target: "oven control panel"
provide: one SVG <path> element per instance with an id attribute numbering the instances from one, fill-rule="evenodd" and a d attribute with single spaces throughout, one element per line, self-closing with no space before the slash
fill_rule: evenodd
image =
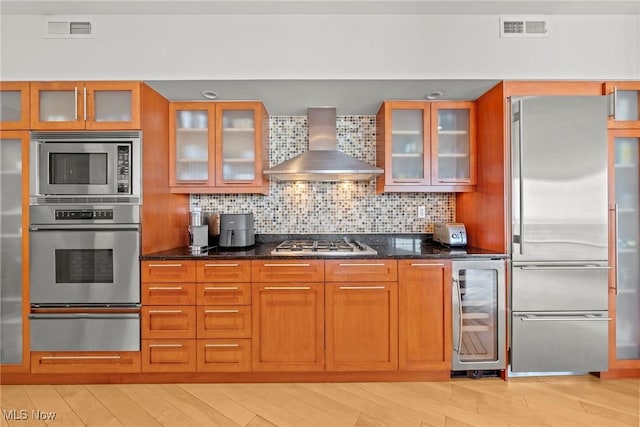
<path id="1" fill-rule="evenodd" d="M 98 220 L 102 219 L 107 220 L 113 220 L 113 209 L 66 209 L 62 210 L 56 209 L 55 212 L 55 220 Z"/>
<path id="2" fill-rule="evenodd" d="M 117 194 L 130 194 L 130 147 L 123 145 L 117 147 Z"/>

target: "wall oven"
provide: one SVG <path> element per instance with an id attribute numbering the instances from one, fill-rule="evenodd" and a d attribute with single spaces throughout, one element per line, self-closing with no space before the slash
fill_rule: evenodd
<path id="1" fill-rule="evenodd" d="M 53 196 L 109 196 L 115 203 L 126 202 L 140 203 L 141 189 L 141 159 L 140 154 L 141 132 L 125 132 L 32 132 L 30 148 L 30 186 L 31 203 L 57 202 Z"/>

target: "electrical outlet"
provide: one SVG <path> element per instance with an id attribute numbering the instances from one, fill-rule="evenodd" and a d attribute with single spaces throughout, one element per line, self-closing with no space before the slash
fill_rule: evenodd
<path id="1" fill-rule="evenodd" d="M 425 217 L 426 219 L 426 210 L 425 206 L 418 206 L 418 218 L 424 219 Z"/>

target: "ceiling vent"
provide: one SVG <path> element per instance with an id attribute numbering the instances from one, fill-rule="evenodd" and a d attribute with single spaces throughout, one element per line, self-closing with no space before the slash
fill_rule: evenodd
<path id="1" fill-rule="evenodd" d="M 543 17 L 500 17 L 500 37 L 549 37 L 549 27 L 547 18 Z"/>
<path id="2" fill-rule="evenodd" d="M 93 18 L 76 16 L 45 16 L 44 38 L 94 38 L 95 29 L 93 22 Z"/>

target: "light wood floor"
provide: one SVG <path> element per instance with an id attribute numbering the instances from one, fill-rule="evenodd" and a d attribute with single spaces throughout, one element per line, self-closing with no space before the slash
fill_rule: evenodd
<path id="1" fill-rule="evenodd" d="M 594 377 L 580 377 L 554 377 L 516 378 L 506 382 L 496 379 L 458 379 L 448 382 L 249 384 L 169 384 L 0 386 L 2 413 L 1 426 L 19 426 L 44 425 L 65 427 L 70 426 L 248 426 L 252 427 L 285 426 L 301 427 L 308 426 L 415 426 L 420 427 L 435 426 L 452 427 L 475 426 L 534 426 L 585 427 L 640 426 L 640 380 L 600 380 Z M 55 412 L 55 420 L 39 421 L 38 410 L 43 418 Z"/>

